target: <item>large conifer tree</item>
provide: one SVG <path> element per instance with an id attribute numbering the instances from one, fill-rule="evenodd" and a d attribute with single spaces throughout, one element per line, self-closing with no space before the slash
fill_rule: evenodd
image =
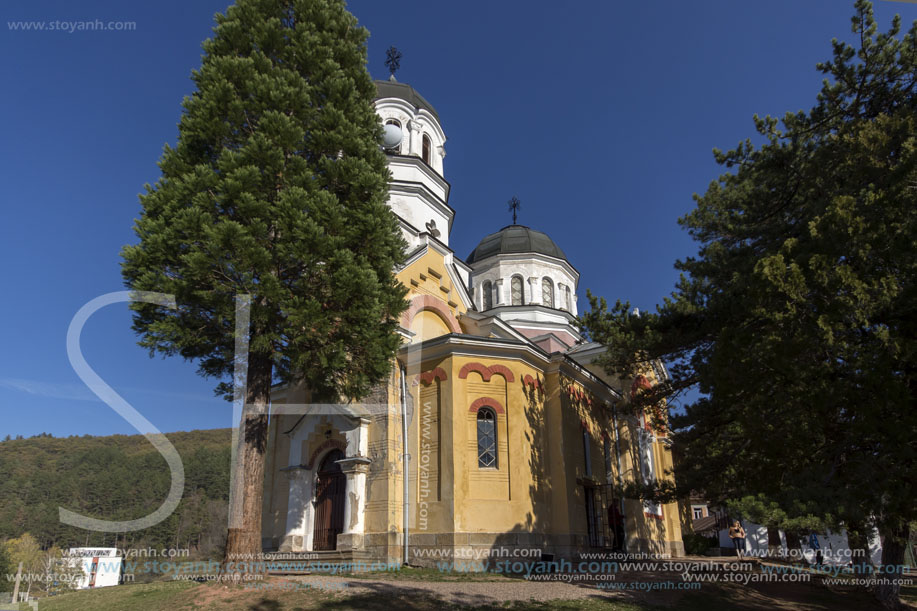
<path id="1" fill-rule="evenodd" d="M 381 127 L 371 104 L 376 90 L 365 66 L 367 33 L 339 0 L 240 0 L 217 19 L 213 37 L 205 42 L 202 67 L 191 75 L 197 90 L 184 101 L 176 147 L 166 146 L 160 162 L 161 178 L 140 197 L 143 212 L 135 227 L 140 243 L 123 248 L 123 276 L 129 289 L 175 294 L 178 310 L 136 303 L 133 327 L 141 336 L 140 344 L 152 351 L 198 361 L 201 374 L 225 379 L 218 389 L 225 392 L 233 368 L 235 295 L 252 295 L 246 405 L 240 459 L 244 475 L 241 530 L 230 532 L 227 554 L 259 552 L 267 405 L 273 381 L 304 380 L 316 403 L 361 397 L 387 373 L 399 342 L 396 319 L 405 307 L 405 290 L 393 277 L 393 267 L 403 259 L 404 247 L 396 221 L 386 204 L 389 174 L 380 147 Z"/>
<path id="2" fill-rule="evenodd" d="M 730 170 L 712 183 L 693 211 L 680 221 L 700 246 L 698 255 L 675 264 L 684 274 L 673 295 L 654 313 L 633 317 L 629 304 L 619 302 L 612 308 L 590 295 L 591 311 L 582 317 L 588 334 L 609 346 L 605 366 L 623 375 L 635 371 L 634 354 L 670 361 L 673 379 L 647 397 L 650 401 L 696 385 L 704 394 L 672 419 L 683 458 L 678 483 L 722 501 L 761 494 L 792 519 L 816 516 L 849 527 L 877 527 L 883 536 L 883 565 L 901 564 L 910 520 L 917 518 L 917 170 L 917 23 L 902 37 L 897 16 L 888 34 L 878 33 L 870 1 L 858 0 L 852 23 L 858 46 L 834 40 L 834 57 L 818 67 L 828 77 L 811 112 L 788 113 L 782 120 L 754 117 L 763 146 L 746 141 L 730 152 L 716 152 L 717 161 Z M 876 588 L 884 603 L 895 604 L 897 586 Z"/>

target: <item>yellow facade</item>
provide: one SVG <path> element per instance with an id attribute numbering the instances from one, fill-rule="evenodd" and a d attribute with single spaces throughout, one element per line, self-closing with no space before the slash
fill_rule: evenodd
<path id="1" fill-rule="evenodd" d="M 395 275 L 409 290 L 411 305 L 402 322 L 406 342 L 388 380 L 362 406 L 340 414 L 317 415 L 302 407 L 283 414 L 283 405 L 307 405 L 304 389 L 286 388 L 275 391 L 266 471 L 263 533 L 265 549 L 299 552 L 314 551 L 315 506 L 315 469 L 324 454 L 339 449 L 351 462 L 342 461 L 348 478 L 348 523 L 337 539 L 337 548 L 381 560 L 404 560 L 404 511 L 408 511 L 408 563 L 428 566 L 445 556 L 499 548 L 521 555 L 530 550 L 570 559 L 580 553 L 625 547 L 628 552 L 684 553 L 676 504 L 648 509 L 642 501 L 617 499 L 613 486 L 644 477 L 649 464 L 656 479 L 671 478 L 672 454 L 664 439 L 646 434 L 643 419 L 627 415 L 630 381 L 613 380 L 593 366 L 559 352 L 549 354 L 521 338 L 494 332 L 484 335 L 448 263 L 446 249 L 429 247 Z M 495 466 L 482 467 L 479 458 L 478 410 L 488 410 L 495 418 L 496 443 Z M 623 513 L 624 542 L 616 540 L 614 520 Z M 408 476 L 408 504 L 404 504 L 405 465 Z M 408 419 L 407 448 L 402 430 Z"/>

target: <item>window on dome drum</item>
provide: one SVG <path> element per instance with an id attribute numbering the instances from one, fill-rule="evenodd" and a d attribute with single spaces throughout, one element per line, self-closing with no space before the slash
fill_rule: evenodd
<path id="1" fill-rule="evenodd" d="M 396 127 L 400 130 L 402 127 L 400 121 L 393 119 L 388 119 L 384 121 L 384 125 L 391 125 Z M 400 153 L 401 151 L 401 143 L 399 142 L 398 144 L 387 149 L 387 150 Z"/>
<path id="2" fill-rule="evenodd" d="M 565 287 L 565 295 L 566 307 L 567 311 L 573 312 L 572 311 L 572 307 L 571 292 L 569 287 Z"/>
<path id="3" fill-rule="evenodd" d="M 552 280 L 545 276 L 542 280 L 542 301 L 544 306 L 554 308 L 554 286 Z"/>
<path id="4" fill-rule="evenodd" d="M 480 408 L 477 413 L 477 431 L 479 468 L 497 468 L 496 424 L 496 420 L 494 411 L 488 408 Z"/>
<path id="5" fill-rule="evenodd" d="M 523 279 L 519 276 L 513 276 L 511 282 L 511 305 L 517 306 L 518 305 L 523 305 Z"/>
<path id="6" fill-rule="evenodd" d="M 491 309 L 493 307 L 492 296 L 492 283 L 489 281 L 485 281 L 482 285 L 482 309 L 485 310 Z"/>
<path id="7" fill-rule="evenodd" d="M 430 164 L 431 162 L 431 152 L 432 146 L 430 138 L 424 133 L 422 140 L 422 158 L 425 163 Z"/>

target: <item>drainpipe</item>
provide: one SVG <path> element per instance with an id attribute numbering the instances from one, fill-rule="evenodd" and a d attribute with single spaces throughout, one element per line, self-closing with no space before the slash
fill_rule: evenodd
<path id="1" fill-rule="evenodd" d="M 619 442 L 619 433 L 616 412 L 617 402 L 612 402 L 612 418 L 613 422 L 615 450 L 618 468 L 618 485 L 623 488 L 623 477 L 622 466 Z M 622 529 L 624 533 L 624 551 L 627 552 L 628 548 L 628 535 L 626 527 L 626 519 L 623 494 L 619 500 L 619 506 L 621 518 L 623 525 Z"/>
<path id="2" fill-rule="evenodd" d="M 409 460 L 408 447 L 408 427 L 406 397 L 406 367 L 400 363 L 400 395 L 402 418 L 402 435 L 403 445 L 402 462 L 403 484 L 403 564 L 408 566 L 409 556 L 409 511 L 410 507 L 409 492 L 409 477 L 408 464 Z"/>

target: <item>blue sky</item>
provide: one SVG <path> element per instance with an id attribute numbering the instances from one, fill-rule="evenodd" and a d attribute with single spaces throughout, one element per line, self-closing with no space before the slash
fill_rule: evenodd
<path id="1" fill-rule="evenodd" d="M 831 37 L 849 38 L 853 2 L 838 0 L 560 2 L 509 1 L 415 2 L 353 0 L 349 8 L 370 31 L 369 68 L 374 77 L 385 78 L 384 50 L 394 44 L 404 53 L 398 80 L 410 83 L 437 108 L 448 138 L 444 173 L 452 185 L 451 206 L 458 210 L 450 243 L 460 256 L 467 256 L 481 237 L 511 222 L 505 203 L 514 194 L 523 202 L 519 222 L 551 234 L 581 273 L 579 306 L 585 306 L 585 290 L 650 309 L 670 291 L 676 278 L 672 263 L 695 249 L 676 221 L 719 173 L 710 153 L 714 146 L 725 149 L 754 134 L 751 117 L 810 108 L 821 81 L 814 64 L 829 58 Z M 200 65 L 201 46 L 226 0 L 126 2 L 18 2 L 0 7 L 0 114 L 5 120 L 0 146 L 0 251 L 4 264 L 5 298 L 0 306 L 0 435 L 134 433 L 131 427 L 85 388 L 68 363 L 65 340 L 71 317 L 90 299 L 122 288 L 119 266 L 120 246 L 133 241 L 132 222 L 139 212 L 137 193 L 158 178 L 157 161 L 164 143 L 176 140 L 181 98 L 193 92 L 189 72 Z M 194 365 L 178 359 L 152 359 L 136 345 L 126 305 L 112 305 L 96 314 L 83 330 L 83 354 L 96 371 L 162 431 L 230 426 L 230 405 L 212 396 L 213 381 L 197 378 Z M 108 32 L 12 31 L 8 21 L 96 21 L 135 21 L 134 31 Z M 916 4 L 878 1 L 875 9 L 883 30 L 899 12 L 907 25 L 917 17 Z"/>

